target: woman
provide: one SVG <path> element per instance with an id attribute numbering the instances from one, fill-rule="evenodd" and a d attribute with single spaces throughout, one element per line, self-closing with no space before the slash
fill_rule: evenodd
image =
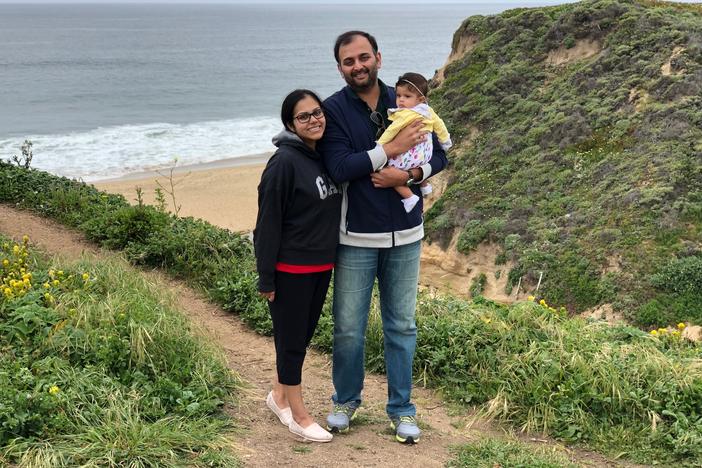
<path id="1" fill-rule="evenodd" d="M 272 319 L 276 354 L 277 378 L 266 400 L 267 405 L 290 431 L 310 441 L 329 442 L 333 436 L 316 423 L 304 406 L 301 388 L 301 373 L 306 351 L 319 319 L 332 272 L 339 230 L 341 199 L 339 191 L 324 169 L 321 159 L 315 148 L 325 129 L 325 121 L 320 99 L 311 90 L 299 89 L 290 93 L 282 103 L 281 119 L 285 129 L 273 138 L 273 142 L 278 148 L 264 170 L 258 190 L 259 209 L 254 236 L 260 294 L 267 299 Z"/>

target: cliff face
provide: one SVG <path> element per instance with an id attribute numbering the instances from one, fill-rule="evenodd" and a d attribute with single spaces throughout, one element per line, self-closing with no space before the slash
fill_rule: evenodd
<path id="1" fill-rule="evenodd" d="M 453 37 L 453 51 L 446 66 L 437 73 L 429 100 L 447 122 L 457 144 L 449 156 L 452 163 L 446 177 L 447 187 L 425 215 L 429 242 L 465 255 L 483 248 L 497 249 L 494 269 L 486 273 L 489 286 L 496 270 L 505 270 L 507 294 L 520 282 L 524 291 L 533 291 L 542 276 L 539 292 L 551 302 L 577 311 L 608 303 L 642 325 L 683 320 L 702 321 L 702 52 L 702 6 L 649 1 L 597 0 L 553 7 L 511 10 L 495 16 L 467 18 Z"/>

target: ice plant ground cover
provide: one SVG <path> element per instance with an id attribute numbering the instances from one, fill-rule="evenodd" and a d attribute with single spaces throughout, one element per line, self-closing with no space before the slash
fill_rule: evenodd
<path id="1" fill-rule="evenodd" d="M 71 264 L 48 260 L 30 249 L 29 239 L 25 237 L 19 244 L 0 237 L 0 464 L 13 463 L 23 466 L 181 466 L 185 460 L 191 466 L 232 466 L 237 463 L 224 437 L 232 425 L 222 411 L 223 403 L 233 398 L 237 381 L 226 366 L 220 352 L 198 337 L 184 317 L 168 305 L 171 301 L 166 293 L 147 281 L 117 257 L 105 261 L 85 260 Z"/>

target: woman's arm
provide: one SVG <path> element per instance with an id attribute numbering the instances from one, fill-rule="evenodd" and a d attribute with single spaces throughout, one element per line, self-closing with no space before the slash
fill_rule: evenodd
<path id="1" fill-rule="evenodd" d="M 275 291 L 275 269 L 282 236 L 282 227 L 288 190 L 291 185 L 292 172 L 286 164 L 282 164 L 279 158 L 274 154 L 263 173 L 258 189 L 258 212 L 254 236 L 254 246 L 259 277 L 259 291 L 263 293 L 270 293 Z M 273 296 L 268 299 L 272 300 Z"/>

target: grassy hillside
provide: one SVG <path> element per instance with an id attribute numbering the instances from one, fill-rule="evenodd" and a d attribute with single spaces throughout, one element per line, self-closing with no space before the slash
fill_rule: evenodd
<path id="1" fill-rule="evenodd" d="M 226 434 L 232 430 L 233 422 L 221 411 L 224 401 L 232 399 L 238 386 L 221 353 L 193 331 L 187 319 L 171 306 L 172 298 L 155 284 L 149 282 L 118 259 L 72 263 L 47 259 L 31 249 L 27 237 L 19 244 L 0 236 L 0 466 L 39 467 L 112 466 L 148 467 L 155 466 L 231 467 L 238 466 Z"/>
<path id="2" fill-rule="evenodd" d="M 546 433 L 569 442 L 588 445 L 606 453 L 645 462 L 675 462 L 694 465 L 702 461 L 702 345 L 684 340 L 678 330 L 660 330 L 654 335 L 629 326 L 610 327 L 604 322 L 568 317 L 565 311 L 534 300 L 503 306 L 481 298 L 472 302 L 450 297 L 435 297 L 421 293 L 417 309 L 418 342 L 413 371 L 419 380 L 441 389 L 448 397 L 463 404 L 476 405 L 483 413 L 531 433 Z M 250 327 L 261 333 L 271 333 L 271 324 L 266 304 L 257 294 L 255 266 L 251 243 L 241 236 L 191 218 L 179 218 L 167 213 L 164 208 L 142 205 L 130 206 L 123 197 L 105 194 L 85 184 L 0 162 L 0 202 L 31 210 L 82 230 L 90 239 L 120 251 L 135 264 L 160 267 L 202 289 L 226 310 L 236 312 Z M 383 339 L 377 296 L 370 314 L 366 345 L 366 369 L 384 372 Z M 461 452 L 456 463 L 470 466 L 484 451 L 501 452 L 509 459 L 522 457 L 517 447 L 493 445 Z M 332 319 L 327 302 L 312 344 L 322 350 L 331 351 Z M 14 304 L 0 295 L 0 327 L 6 326 L 5 308 Z M 119 310 L 123 307 L 108 306 L 105 310 Z M 51 274 L 37 272 L 37 278 Z"/>
<path id="3" fill-rule="evenodd" d="M 484 242 L 495 242 L 503 248 L 496 263 L 511 261 L 508 288 L 516 286 L 519 277 L 529 290 L 544 272 L 540 293 L 551 302 L 577 312 L 607 302 L 641 325 L 662 325 L 684 320 L 702 323 L 702 150 L 702 6 L 646 1 L 598 0 L 545 8 L 511 10 L 496 16 L 475 16 L 467 19 L 453 37 L 454 61 L 444 69 L 444 79 L 431 93 L 432 104 L 447 121 L 458 144 L 452 153 L 448 188 L 426 215 L 428 239 L 445 247 L 457 235 L 457 249 L 466 254 Z"/>

